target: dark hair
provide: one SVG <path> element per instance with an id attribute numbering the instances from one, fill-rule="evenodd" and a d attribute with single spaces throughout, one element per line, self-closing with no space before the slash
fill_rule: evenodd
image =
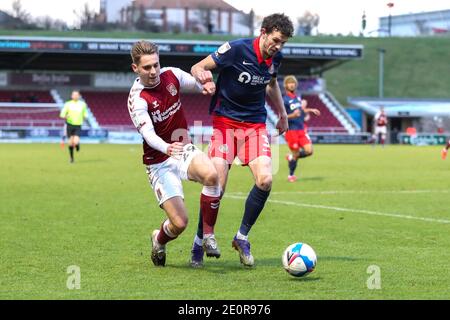
<path id="1" fill-rule="evenodd" d="M 268 34 L 272 33 L 275 30 L 279 31 L 284 35 L 288 37 L 292 37 L 293 35 L 294 29 L 293 24 L 289 17 L 283 14 L 273 14 L 264 18 L 262 23 L 261 28 L 264 28 Z"/>
<path id="2" fill-rule="evenodd" d="M 141 56 L 155 54 L 153 53 L 159 54 L 158 46 L 154 43 L 143 40 L 137 42 L 133 45 L 130 53 L 132 58 L 133 64 L 134 62 L 137 66 L 140 62 L 140 60 Z"/>

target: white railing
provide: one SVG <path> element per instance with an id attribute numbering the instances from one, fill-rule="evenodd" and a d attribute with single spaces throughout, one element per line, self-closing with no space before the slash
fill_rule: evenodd
<path id="1" fill-rule="evenodd" d="M 59 120 L 25 119 L 0 119 L 0 127 L 3 128 L 16 128 L 21 127 L 19 128 L 36 127 L 44 127 L 42 126 L 53 128 L 61 128 L 64 126 L 65 122 L 63 119 Z"/>
<path id="2" fill-rule="evenodd" d="M 26 107 L 35 108 L 60 108 L 60 105 L 56 103 L 36 103 L 18 102 L 0 102 L 0 107 L 4 107 L 15 108 L 13 107 L 22 108 Z"/>

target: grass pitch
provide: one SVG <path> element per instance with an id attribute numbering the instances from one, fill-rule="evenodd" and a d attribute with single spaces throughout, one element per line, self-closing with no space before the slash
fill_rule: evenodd
<path id="1" fill-rule="evenodd" d="M 282 146 L 276 155 L 280 167 L 274 178 L 272 194 L 249 237 L 257 266 L 251 270 L 241 267 L 237 252 L 231 248 L 231 241 L 240 224 L 245 199 L 254 182 L 247 167 L 232 166 L 227 191 L 222 203 L 215 233 L 223 254 L 220 259 L 206 259 L 204 269 L 191 269 L 188 265 L 192 240 L 196 229 L 201 185 L 190 182 L 184 185 L 190 223 L 186 231 L 175 241 L 168 244 L 166 268 L 155 268 L 149 258 L 151 231 L 159 226 L 165 214 L 158 207 L 141 163 L 141 145 L 83 145 L 74 165 L 69 164 L 67 150 L 61 150 L 57 144 L 0 144 L 0 299 L 323 299 L 450 299 L 450 159 L 440 160 L 440 147 L 389 146 L 385 147 L 316 145 L 313 157 L 299 161 L 298 182 L 287 183 L 286 146 Z M 287 274 L 281 266 L 281 254 L 288 245 L 299 241 L 309 243 L 319 256 L 316 271 L 304 278 L 295 278 Z M 80 289 L 68 289 L 67 283 L 71 276 L 67 269 L 76 265 L 80 271 Z"/>

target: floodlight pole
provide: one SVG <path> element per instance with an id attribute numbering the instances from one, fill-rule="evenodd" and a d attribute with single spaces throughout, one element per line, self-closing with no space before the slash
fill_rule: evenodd
<path id="1" fill-rule="evenodd" d="M 383 98 L 384 85 L 383 80 L 384 82 L 384 55 L 386 51 L 385 49 L 381 48 L 378 49 L 379 55 L 379 98 Z"/>

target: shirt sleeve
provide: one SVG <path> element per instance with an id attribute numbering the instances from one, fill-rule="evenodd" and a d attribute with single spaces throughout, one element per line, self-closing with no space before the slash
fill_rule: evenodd
<path id="1" fill-rule="evenodd" d="M 270 70 L 272 77 L 277 77 L 277 75 L 279 71 L 281 65 L 282 55 L 281 53 L 278 53 L 273 60 L 273 70 Z"/>
<path id="2" fill-rule="evenodd" d="M 170 67 L 164 69 L 172 71 L 179 81 L 180 87 L 183 90 L 195 90 L 199 92 L 201 92 L 203 89 L 202 85 L 198 82 L 196 80 L 192 75 L 178 68 Z"/>
<path id="3" fill-rule="evenodd" d="M 233 65 L 235 61 L 235 53 L 237 49 L 238 45 L 236 42 L 226 42 L 220 46 L 215 52 L 211 54 L 211 56 L 214 61 L 219 69 L 229 66 Z"/>
<path id="4" fill-rule="evenodd" d="M 147 103 L 144 99 L 140 98 L 136 98 L 132 100 L 131 104 L 128 109 L 132 122 L 148 145 L 154 149 L 166 154 L 169 144 L 167 143 L 156 134 L 154 127 L 148 112 L 148 107 Z"/>
<path id="5" fill-rule="evenodd" d="M 61 111 L 59 116 L 61 117 L 59 118 L 66 118 L 68 106 L 67 103 L 65 103 Z"/>

